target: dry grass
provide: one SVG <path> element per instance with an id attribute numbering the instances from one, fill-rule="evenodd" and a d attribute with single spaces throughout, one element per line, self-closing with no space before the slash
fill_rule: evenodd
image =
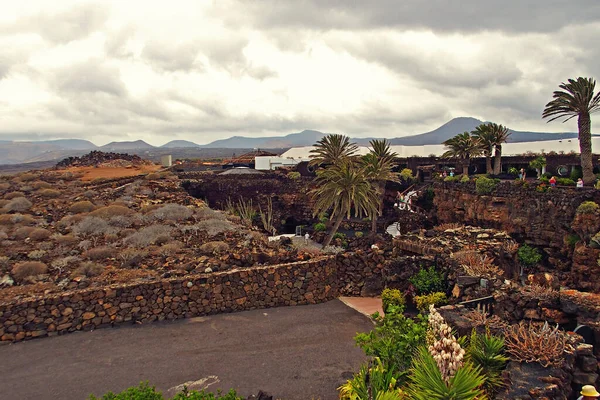
<path id="1" fill-rule="evenodd" d="M 445 230 L 452 229 L 458 229 L 462 227 L 463 227 L 463 225 L 458 223 L 444 223 L 434 227 L 433 230 L 440 232 L 447 231 Z"/>
<path id="2" fill-rule="evenodd" d="M 510 354 L 512 359 L 521 362 L 537 362 L 546 367 L 560 364 L 564 358 L 564 353 L 568 343 L 566 334 L 559 330 L 558 324 L 554 329 L 550 327 L 546 321 L 544 324 L 528 323 L 521 322 L 520 324 L 511 326 L 505 329 L 505 344 L 507 353 Z"/>
<path id="3" fill-rule="evenodd" d="M 487 313 L 479 310 L 472 310 L 464 316 L 471 321 L 475 327 L 480 326 L 485 326 L 497 330 L 502 330 L 508 327 L 508 323 L 496 315 L 491 316 Z"/>
<path id="4" fill-rule="evenodd" d="M 11 273 L 15 280 L 20 281 L 28 277 L 47 273 L 48 268 L 46 264 L 41 262 L 35 261 L 30 261 L 28 262 L 24 262 L 17 264 L 12 268 Z"/>
<path id="5" fill-rule="evenodd" d="M 523 296 L 528 299 L 544 300 L 549 301 L 558 299 L 559 295 L 559 292 L 549 287 L 545 287 L 537 284 L 532 284 L 522 288 L 521 292 Z"/>
<path id="6" fill-rule="evenodd" d="M 506 253 L 510 254 L 514 254 L 518 251 L 519 245 L 519 244 L 512 240 L 509 240 L 502 243 L 502 248 Z"/>
<path id="7" fill-rule="evenodd" d="M 494 259 L 486 255 L 483 255 L 476 251 L 468 250 L 454 252 L 452 256 L 464 270 L 467 275 L 479 277 L 479 276 L 490 277 L 502 276 L 503 272 L 500 268 L 494 265 Z"/>

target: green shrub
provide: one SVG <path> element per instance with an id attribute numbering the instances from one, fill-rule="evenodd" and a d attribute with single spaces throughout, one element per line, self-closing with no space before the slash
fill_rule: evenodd
<path id="1" fill-rule="evenodd" d="M 286 174 L 287 178 L 291 179 L 292 180 L 297 180 L 301 178 L 301 176 L 300 172 L 296 171 L 292 171 Z"/>
<path id="2" fill-rule="evenodd" d="M 570 179 L 574 181 L 577 181 L 578 179 L 583 177 L 581 167 L 573 167 L 570 173 Z"/>
<path id="3" fill-rule="evenodd" d="M 557 185 L 564 186 L 576 186 L 576 181 L 573 180 L 569 178 L 564 178 L 558 177 L 560 178 L 556 178 L 557 184 Z"/>
<path id="4" fill-rule="evenodd" d="M 158 392 L 154 386 L 149 386 L 148 382 L 142 382 L 138 387 L 131 387 L 119 393 L 108 392 L 100 398 L 90 395 L 89 400 L 168 400 L 164 398 L 161 392 Z M 208 393 L 203 390 L 201 392 L 193 391 L 189 391 L 186 387 L 180 392 L 170 399 L 173 400 L 182 400 L 186 399 L 191 400 L 243 400 L 243 398 L 238 396 L 235 390 L 230 390 L 227 394 L 223 394 L 219 391 L 216 395 L 212 393 Z"/>
<path id="5" fill-rule="evenodd" d="M 476 188 L 477 194 L 482 195 L 486 195 L 492 193 L 495 189 L 499 181 L 498 179 L 493 179 L 482 176 L 483 177 L 479 177 L 476 181 Z"/>
<path id="6" fill-rule="evenodd" d="M 585 201 L 580 204 L 576 210 L 577 215 L 578 214 L 595 214 L 598 210 L 600 208 L 598 204 L 592 201 Z"/>
<path id="7" fill-rule="evenodd" d="M 361 231 L 355 231 L 354 234 L 356 238 L 362 238 L 364 235 L 365 234 Z"/>
<path id="8" fill-rule="evenodd" d="M 520 247 L 519 248 L 517 253 L 519 261 L 522 265 L 530 267 L 535 265 L 542 260 L 542 256 L 537 248 L 529 246 L 525 244 Z"/>
<path id="9" fill-rule="evenodd" d="M 575 234 L 570 234 L 565 237 L 565 242 L 569 247 L 573 247 L 581 240 L 579 236 Z M 598 236 L 599 240 L 600 239 L 600 235 L 599 237 L 597 233 L 594 237 Z"/>
<path id="10" fill-rule="evenodd" d="M 338 388 L 340 400 L 377 399 L 389 399 L 393 400 L 400 399 L 398 395 L 399 385 L 398 381 L 394 376 L 394 371 L 386 369 L 380 359 L 375 357 L 373 365 L 363 365 L 358 373 L 354 375 L 352 379 Z"/>
<path id="11" fill-rule="evenodd" d="M 441 292 L 435 292 L 427 295 L 417 296 L 414 298 L 417 308 L 420 312 L 425 313 L 429 310 L 429 306 L 432 305 L 436 306 L 443 305 L 447 304 L 448 299 L 445 293 Z"/>
<path id="12" fill-rule="evenodd" d="M 444 182 L 456 182 L 460 180 L 460 177 L 458 176 L 448 176 L 444 178 Z"/>
<path id="13" fill-rule="evenodd" d="M 484 334 L 478 334 L 474 328 L 469 339 L 469 343 L 466 349 L 466 359 L 471 362 L 476 366 L 480 367 L 485 379 L 484 387 L 487 393 L 489 398 L 493 398 L 494 391 L 503 384 L 502 373 L 509 359 L 504 354 L 504 338 L 492 335 L 488 331 Z"/>
<path id="14" fill-rule="evenodd" d="M 468 175 L 462 175 L 461 179 L 460 177 L 460 182 L 462 183 L 466 183 L 470 182 L 470 179 Z"/>
<path id="15" fill-rule="evenodd" d="M 327 228 L 326 227 L 325 223 L 319 222 L 320 223 L 316 223 L 313 227 L 313 229 L 315 232 L 319 232 L 326 231 Z"/>
<path id="16" fill-rule="evenodd" d="M 403 168 L 399 174 L 401 180 L 407 183 L 409 183 L 413 181 L 415 179 L 413 175 L 412 170 L 408 168 Z"/>
<path id="17" fill-rule="evenodd" d="M 541 183 L 549 184 L 549 179 L 551 179 L 545 176 L 543 176 L 539 179 Z"/>
<path id="18" fill-rule="evenodd" d="M 406 304 L 406 300 L 403 294 L 397 289 L 391 289 L 387 288 L 383 290 L 381 296 L 383 309 L 386 313 L 390 306 L 393 306 L 397 308 L 396 312 L 403 312 Z"/>
<path id="19" fill-rule="evenodd" d="M 388 313 L 382 318 L 376 314 L 376 325 L 374 329 L 367 333 L 360 333 L 355 338 L 356 344 L 365 352 L 367 356 L 378 357 L 381 361 L 386 370 L 394 372 L 399 382 L 405 381 L 414 351 L 421 345 L 425 344 L 425 340 L 427 331 L 427 322 L 425 318 L 420 317 L 413 319 L 405 317 L 402 313 L 395 312 L 395 307 L 391 306 Z"/>
<path id="20" fill-rule="evenodd" d="M 519 175 L 519 171 L 518 169 L 514 167 L 510 167 L 508 170 L 508 174 L 512 175 L 516 177 Z"/>
<path id="21" fill-rule="evenodd" d="M 409 280 L 413 285 L 419 295 L 429 294 L 435 292 L 440 292 L 445 290 L 444 279 L 443 275 L 440 272 L 436 271 L 434 266 L 431 266 L 427 269 L 421 268 L 418 273 L 410 278 Z"/>

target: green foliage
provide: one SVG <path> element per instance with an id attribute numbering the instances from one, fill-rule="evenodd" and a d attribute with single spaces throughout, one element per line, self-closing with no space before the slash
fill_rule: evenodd
<path id="1" fill-rule="evenodd" d="M 577 215 L 578 214 L 595 214 L 598 210 L 600 208 L 598 204 L 593 201 L 585 201 L 580 204 L 576 210 Z"/>
<path id="2" fill-rule="evenodd" d="M 570 174 L 570 179 L 576 182 L 579 178 L 583 178 L 581 167 L 577 166 L 576 166 L 572 168 Z"/>
<path id="3" fill-rule="evenodd" d="M 536 187 L 536 192 L 540 193 L 544 193 L 547 192 L 548 188 L 549 188 L 547 184 L 543 183 Z"/>
<path id="4" fill-rule="evenodd" d="M 425 313 L 429 310 L 429 306 L 432 305 L 438 306 L 447 304 L 448 299 L 445 293 L 441 292 L 436 292 L 425 295 L 417 296 L 414 298 L 417 308 L 420 312 Z"/>
<path id="5" fill-rule="evenodd" d="M 501 375 L 509 359 L 504 354 L 504 338 L 492 335 L 488 331 L 484 334 L 478 334 L 474 328 L 469 340 L 469 344 L 466 349 L 466 359 L 470 361 L 476 366 L 480 367 L 485 380 L 484 387 L 490 397 L 496 389 L 503 384 Z"/>
<path id="6" fill-rule="evenodd" d="M 460 177 L 460 182 L 462 183 L 466 183 L 470 182 L 470 179 L 468 175 L 462 175 L 461 179 Z"/>
<path id="7" fill-rule="evenodd" d="M 514 167 L 510 167 L 508 170 L 508 174 L 512 175 L 516 177 L 519 175 L 519 171 L 518 169 Z"/>
<path id="8" fill-rule="evenodd" d="M 399 382 L 404 382 L 406 378 L 406 374 L 411 363 L 412 355 L 418 347 L 425 344 L 427 328 L 427 323 L 426 319 L 420 316 L 415 319 L 407 318 L 401 313 L 397 307 L 389 306 L 383 319 L 375 314 L 377 322 L 375 328 L 368 333 L 360 333 L 355 338 L 356 344 L 369 356 L 378 357 L 387 371 L 392 371 Z"/>
<path id="9" fill-rule="evenodd" d="M 391 289 L 387 288 L 383 290 L 381 296 L 383 309 L 386 313 L 390 306 L 393 306 L 397 308 L 397 312 L 403 312 L 405 308 L 406 304 L 406 300 L 403 294 L 397 289 Z"/>
<path id="10" fill-rule="evenodd" d="M 316 232 L 326 231 L 326 227 L 325 223 L 319 222 L 320 223 L 316 223 L 313 227 L 313 230 Z"/>
<path id="11" fill-rule="evenodd" d="M 399 174 L 400 178 L 403 182 L 409 183 L 413 181 L 415 179 L 413 175 L 412 170 L 408 168 L 403 168 Z"/>
<path id="12" fill-rule="evenodd" d="M 409 393 L 411 399 L 420 400 L 430 400 L 434 399 L 445 400 L 471 400 L 484 398 L 484 392 L 481 388 L 485 381 L 481 368 L 469 362 L 465 363 L 448 382 L 443 379 L 436 362 L 428 351 L 426 347 L 420 347 L 413 360 L 410 379 Z"/>
<path id="13" fill-rule="evenodd" d="M 430 211 L 433 207 L 433 200 L 435 196 L 435 192 L 434 192 L 433 188 L 429 187 L 423 194 L 420 199 L 420 204 L 423 209 L 427 211 Z"/>
<path id="14" fill-rule="evenodd" d="M 427 269 L 421 268 L 418 273 L 410 278 L 409 280 L 413 285 L 419 295 L 429 294 L 435 292 L 441 292 L 445 290 L 445 285 L 444 278 L 442 274 L 436 270 L 434 266 L 431 266 Z"/>
<path id="15" fill-rule="evenodd" d="M 386 369 L 379 358 L 375 358 L 372 366 L 366 365 L 361 366 L 359 373 L 355 374 L 354 377 L 345 384 L 338 388 L 340 400 L 359 400 L 372 398 L 381 400 L 383 394 L 389 395 L 391 393 L 397 394 L 401 393 L 397 384 L 398 383 L 394 375 L 393 371 Z M 369 388 L 371 393 L 372 397 L 369 397 Z"/>
<path id="16" fill-rule="evenodd" d="M 149 386 L 148 382 L 142 382 L 136 387 L 131 387 L 119 393 L 108 392 L 100 398 L 90 395 L 89 400 L 166 400 L 160 391 L 159 393 L 154 386 Z M 182 400 L 186 399 L 197 400 L 243 400 L 243 398 L 237 395 L 236 391 L 232 389 L 227 393 L 223 395 L 220 391 L 215 395 L 215 394 L 203 391 L 199 392 L 195 391 L 189 391 L 186 387 L 169 400 Z"/>
<path id="17" fill-rule="evenodd" d="M 456 182 L 460 180 L 459 176 L 448 176 L 444 178 L 444 182 Z"/>
<path id="18" fill-rule="evenodd" d="M 576 181 L 573 180 L 569 178 L 564 178 L 558 177 L 560 178 L 556 178 L 557 184 L 557 185 L 564 186 L 576 186 Z"/>
<path id="19" fill-rule="evenodd" d="M 529 163 L 529 167 L 538 170 L 542 171 L 541 170 L 545 165 L 546 167 L 546 158 L 543 156 L 538 156 L 537 158 L 533 160 Z"/>
<path id="20" fill-rule="evenodd" d="M 530 267 L 535 265 L 542 260 L 542 256 L 537 248 L 529 246 L 525 244 L 520 247 L 519 248 L 517 253 L 519 262 L 526 267 Z"/>
<path id="21" fill-rule="evenodd" d="M 292 172 L 288 172 L 286 176 L 290 179 L 293 180 L 297 180 L 301 178 L 301 176 L 300 172 L 296 171 L 290 171 Z"/>
<path id="22" fill-rule="evenodd" d="M 565 242 L 569 247 L 573 248 L 581 239 L 578 235 L 574 234 L 570 234 L 565 237 Z M 600 235 L 599 238 L 600 240 Z"/>
<path id="23" fill-rule="evenodd" d="M 482 195 L 486 195 L 492 193 L 495 189 L 500 180 L 496 179 L 493 179 L 485 177 L 481 176 L 483 177 L 479 177 L 476 181 L 476 188 L 477 194 Z"/>
<path id="24" fill-rule="evenodd" d="M 365 234 L 361 231 L 355 231 L 354 234 L 356 238 L 362 238 L 364 235 Z"/>

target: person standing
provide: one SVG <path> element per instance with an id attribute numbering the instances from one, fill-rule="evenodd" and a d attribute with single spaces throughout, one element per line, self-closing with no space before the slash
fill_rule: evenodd
<path id="1" fill-rule="evenodd" d="M 308 232 L 307 232 L 304 237 L 305 241 L 305 244 L 308 244 L 309 242 L 310 236 Z"/>
<path id="2" fill-rule="evenodd" d="M 576 185 L 577 188 L 582 188 L 584 187 L 584 183 L 582 179 L 583 178 L 578 178 Z"/>
<path id="3" fill-rule="evenodd" d="M 524 168 L 521 168 L 519 175 L 520 179 L 523 181 L 525 180 L 526 174 Z"/>
<path id="4" fill-rule="evenodd" d="M 580 393 L 582 395 L 576 400 L 594 400 L 600 397 L 600 393 L 597 391 L 593 385 L 584 385 Z"/>
<path id="5" fill-rule="evenodd" d="M 557 183 L 556 177 L 552 176 L 549 181 L 549 182 L 551 186 L 551 187 L 555 187 L 556 185 L 556 181 Z"/>

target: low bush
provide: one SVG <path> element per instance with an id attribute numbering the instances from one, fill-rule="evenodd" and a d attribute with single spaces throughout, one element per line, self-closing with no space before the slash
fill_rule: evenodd
<path id="1" fill-rule="evenodd" d="M 13 191 L 15 192 L 10 192 L 4 195 L 4 199 L 9 200 L 20 197 L 25 197 L 25 195 L 23 192 L 17 191 Z"/>
<path id="2" fill-rule="evenodd" d="M 569 178 L 564 178 L 558 177 L 560 178 L 556 178 L 557 184 L 557 185 L 564 186 L 576 186 L 576 181 L 573 180 Z"/>
<path id="3" fill-rule="evenodd" d="M 461 178 L 458 176 L 448 176 L 443 179 L 444 182 L 458 182 Z"/>
<path id="4" fill-rule="evenodd" d="M 166 204 L 161 207 L 151 212 L 150 215 L 151 218 L 157 221 L 161 221 L 165 222 L 170 221 L 176 222 L 177 221 L 183 221 L 189 219 L 193 215 L 193 211 L 187 207 L 182 205 L 174 204 Z"/>
<path id="5" fill-rule="evenodd" d="M 294 171 L 292 171 L 286 174 L 287 177 L 292 180 L 297 180 L 301 178 L 301 176 L 300 172 Z"/>
<path id="6" fill-rule="evenodd" d="M 77 243 L 80 239 L 74 236 L 69 234 L 65 235 L 58 233 L 51 236 L 52 239 L 56 241 L 59 245 L 66 246 L 71 246 Z"/>
<path id="7" fill-rule="evenodd" d="M 48 269 L 47 265 L 45 263 L 37 261 L 29 261 L 16 264 L 12 269 L 11 273 L 15 280 L 19 282 L 28 277 L 35 276 L 47 273 Z"/>
<path id="8" fill-rule="evenodd" d="M 479 335 L 475 329 L 473 329 L 466 351 L 466 359 L 471 362 L 476 366 L 480 367 L 485 379 L 484 387 L 490 399 L 494 399 L 494 392 L 503 385 L 502 373 L 509 359 L 504 354 L 504 338 L 492 335 L 488 332 Z"/>
<path id="9" fill-rule="evenodd" d="M 506 350 L 514 360 L 521 362 L 536 362 L 545 367 L 560 364 L 564 358 L 567 341 L 567 336 L 564 332 L 560 331 L 558 325 L 554 328 L 550 327 L 546 321 L 544 324 L 530 322 L 528 323 L 521 322 L 520 324 L 511 326 L 504 330 Z"/>
<path id="10" fill-rule="evenodd" d="M 53 187 L 54 186 L 50 183 L 43 181 L 37 181 L 32 183 L 32 187 L 37 190 L 42 189 L 48 189 Z"/>
<path id="11" fill-rule="evenodd" d="M 73 227 L 73 233 L 78 236 L 100 236 L 114 231 L 114 229 L 109 226 L 108 222 L 104 219 L 98 217 L 92 216 L 87 216 Z"/>
<path id="12" fill-rule="evenodd" d="M 462 183 L 466 183 L 470 182 L 470 179 L 468 175 L 464 175 L 460 178 L 460 182 Z"/>
<path id="13" fill-rule="evenodd" d="M 161 175 L 158 173 L 150 173 L 145 176 L 145 179 L 150 180 L 157 180 L 161 179 Z"/>
<path id="14" fill-rule="evenodd" d="M 18 178 L 23 182 L 29 182 L 34 180 L 37 179 L 37 175 L 33 173 L 25 172 L 27 173 L 22 173 L 18 175 Z"/>
<path id="15" fill-rule="evenodd" d="M 365 234 L 361 231 L 355 231 L 354 234 L 356 238 L 362 238 L 364 235 Z"/>
<path id="16" fill-rule="evenodd" d="M 89 278 L 97 276 L 101 274 L 104 270 L 104 266 L 94 262 L 83 262 L 78 268 L 73 271 L 73 276 L 84 276 Z"/>
<path id="17" fill-rule="evenodd" d="M 131 248 L 126 248 L 119 253 L 118 257 L 121 261 L 121 268 L 128 268 L 137 266 L 147 257 L 148 253 L 146 250 L 143 250 Z"/>
<path id="18" fill-rule="evenodd" d="M 164 257 L 170 256 L 176 254 L 182 247 L 183 249 L 183 243 L 177 241 L 173 241 L 163 245 L 158 251 L 159 254 Z"/>
<path id="19" fill-rule="evenodd" d="M 405 310 L 406 304 L 406 300 L 403 294 L 397 289 L 393 289 L 387 288 L 383 290 L 381 296 L 382 302 L 382 306 L 385 313 L 391 306 L 396 307 L 396 311 L 401 313 Z"/>
<path id="20" fill-rule="evenodd" d="M 34 241 L 42 241 L 47 239 L 51 236 L 51 232 L 46 229 L 42 228 L 35 228 L 29 233 L 29 238 Z"/>
<path id="21" fill-rule="evenodd" d="M 198 230 L 206 232 L 210 236 L 215 236 L 222 233 L 234 231 L 236 230 L 236 226 L 230 222 L 226 220 L 218 219 L 209 219 L 198 222 L 195 226 L 199 229 Z"/>
<path id="22" fill-rule="evenodd" d="M 61 196 L 61 192 L 59 190 L 53 189 L 41 189 L 36 192 L 36 193 L 42 197 L 45 198 L 57 198 Z"/>
<path id="23" fill-rule="evenodd" d="M 15 239 L 19 240 L 23 240 L 30 237 L 28 236 L 37 228 L 31 227 L 21 227 L 17 229 L 16 229 L 14 233 L 14 235 Z"/>
<path id="24" fill-rule="evenodd" d="M 74 203 L 69 207 L 69 211 L 72 213 L 76 214 L 83 213 L 87 213 L 92 211 L 96 208 L 95 207 L 93 203 L 87 200 L 82 200 L 84 201 L 79 201 Z"/>
<path id="25" fill-rule="evenodd" d="M 220 241 L 214 241 L 210 242 L 207 242 L 200 246 L 200 251 L 201 251 L 205 253 L 216 254 L 221 254 L 229 250 L 229 246 L 226 242 Z"/>
<path id="26" fill-rule="evenodd" d="M 151 386 L 146 382 L 142 382 L 138 387 L 131 387 L 119 393 L 108 392 L 100 398 L 90 395 L 89 400 L 170 400 L 164 397 L 161 392 L 157 391 L 155 387 Z M 170 399 L 171 400 L 244 400 L 245 399 L 237 395 L 236 391 L 232 389 L 228 392 L 224 394 L 220 391 L 215 394 L 203 391 L 189 391 L 186 387 L 180 392 Z"/>
<path id="27" fill-rule="evenodd" d="M 429 310 L 430 305 L 438 306 L 447 304 L 448 300 L 446 294 L 442 292 L 435 292 L 427 295 L 415 296 L 414 298 L 417 308 L 420 312 L 425 313 Z"/>
<path id="28" fill-rule="evenodd" d="M 434 266 L 430 266 L 428 269 L 421 268 L 418 273 L 410 278 L 409 280 L 415 288 L 419 295 L 423 295 L 435 292 L 441 292 L 445 290 L 445 285 L 444 278 L 442 274 L 436 270 Z"/>
<path id="29" fill-rule="evenodd" d="M 18 197 L 11 199 L 3 208 L 5 211 L 10 212 L 23 212 L 29 210 L 32 206 L 33 205 L 31 201 L 30 201 L 24 197 Z"/>
<path id="30" fill-rule="evenodd" d="M 313 228 L 314 232 L 319 232 L 326 231 L 327 228 L 326 227 L 325 223 L 320 222 L 315 224 L 314 224 Z"/>
<path id="31" fill-rule="evenodd" d="M 214 210 L 208 207 L 204 207 L 196 210 L 195 213 L 194 218 L 198 221 L 214 219 L 219 220 L 227 220 L 227 216 L 222 212 L 220 211 Z"/>
<path id="32" fill-rule="evenodd" d="M 525 244 L 518 248 L 517 254 L 519 262 L 524 266 L 531 267 L 537 264 L 542 260 L 542 256 L 538 249 Z"/>
<path id="33" fill-rule="evenodd" d="M 46 256 L 47 252 L 44 250 L 34 250 L 30 252 L 29 252 L 27 256 L 30 259 L 35 260 L 39 260 Z"/>
<path id="34" fill-rule="evenodd" d="M 477 194 L 481 195 L 485 195 L 490 194 L 495 190 L 497 185 L 500 181 L 497 179 L 493 179 L 482 176 L 483 177 L 479 177 L 476 181 L 476 188 Z"/>
<path id="35" fill-rule="evenodd" d="M 134 213 L 134 211 L 124 206 L 120 205 L 110 205 L 108 206 L 102 207 L 95 210 L 89 214 L 90 216 L 105 219 L 109 219 L 116 216 L 128 216 Z"/>
<path id="36" fill-rule="evenodd" d="M 80 258 L 76 256 L 69 256 L 65 257 L 59 258 L 54 259 L 51 263 L 52 268 L 60 270 L 66 269 L 69 266 L 76 264 L 80 262 Z"/>
<path id="37" fill-rule="evenodd" d="M 599 209 L 600 208 L 598 204 L 593 201 L 584 201 L 577 207 L 576 212 L 578 214 L 595 214 Z"/>
<path id="38" fill-rule="evenodd" d="M 147 246 L 156 244 L 158 245 L 166 243 L 171 239 L 172 228 L 165 225 L 150 225 L 152 226 L 144 227 L 137 232 L 125 238 L 124 242 L 127 246 L 142 248 Z"/>
<path id="39" fill-rule="evenodd" d="M 107 246 L 101 246 L 99 247 L 91 248 L 84 253 L 82 257 L 92 260 L 103 260 L 109 258 L 114 257 L 116 252 L 115 248 Z"/>
<path id="40" fill-rule="evenodd" d="M 570 247 L 573 248 L 581 239 L 578 235 L 574 234 L 570 234 L 565 237 L 565 244 Z M 594 237 L 595 239 L 597 235 L 597 237 L 599 246 L 600 249 L 600 235 L 596 234 Z"/>

